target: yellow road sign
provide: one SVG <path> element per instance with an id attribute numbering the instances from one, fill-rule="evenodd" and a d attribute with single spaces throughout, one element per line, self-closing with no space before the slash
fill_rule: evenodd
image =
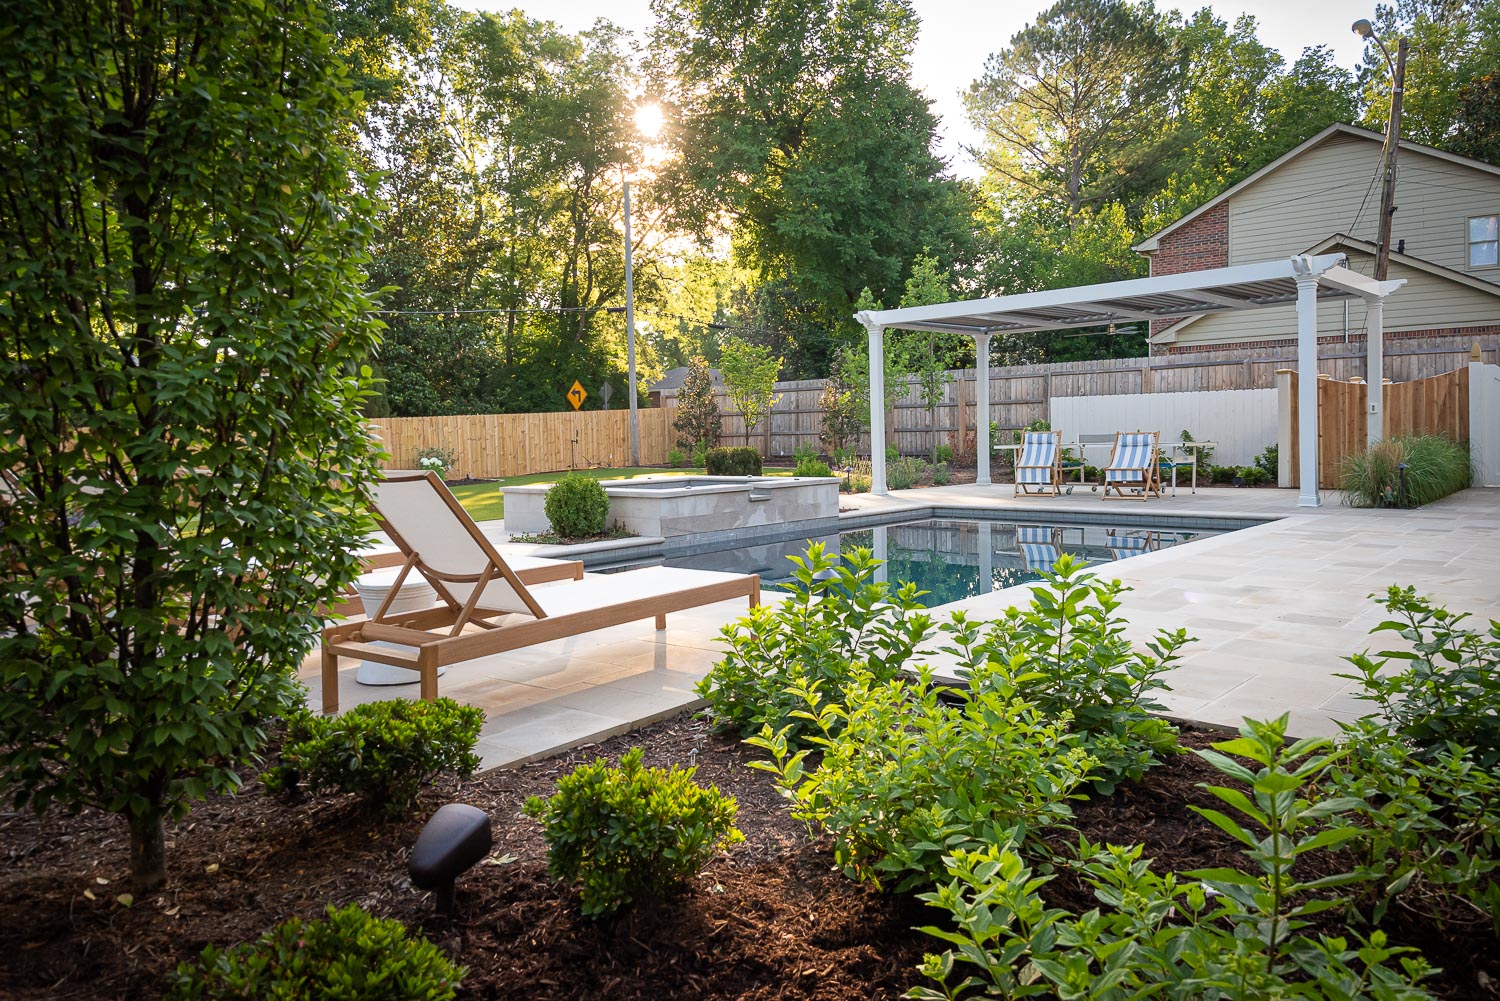
<path id="1" fill-rule="evenodd" d="M 571 403 L 575 410 L 580 409 L 588 394 L 580 382 L 575 380 L 572 386 L 567 393 L 567 398 Z"/>

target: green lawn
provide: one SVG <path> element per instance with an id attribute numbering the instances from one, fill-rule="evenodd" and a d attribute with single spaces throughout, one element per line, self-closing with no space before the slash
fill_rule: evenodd
<path id="1" fill-rule="evenodd" d="M 499 481 L 452 486 L 451 491 L 475 521 L 497 520 L 504 517 L 503 489 L 507 486 L 514 486 L 554 482 L 564 474 L 560 471 L 507 478 Z M 579 470 L 582 474 L 598 480 L 633 478 L 643 476 L 681 475 L 704 474 L 703 468 L 687 468 L 667 469 L 651 467 L 628 467 Z"/>

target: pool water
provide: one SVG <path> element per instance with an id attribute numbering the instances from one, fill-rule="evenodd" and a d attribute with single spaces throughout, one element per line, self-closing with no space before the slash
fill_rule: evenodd
<path id="1" fill-rule="evenodd" d="M 794 538 L 748 547 L 703 552 L 666 558 L 666 566 L 761 574 L 763 587 L 791 583 L 795 567 L 786 557 L 804 553 L 809 542 L 823 542 L 830 553 L 864 546 L 886 561 L 885 574 L 890 582 L 911 581 L 928 593 L 919 600 L 930 608 L 1038 579 L 1066 551 L 1089 565 L 1099 566 L 1222 533 L 1215 531 L 1185 531 L 1122 525 L 1019 524 L 984 520 L 932 519 L 846 531 L 816 539 Z"/>

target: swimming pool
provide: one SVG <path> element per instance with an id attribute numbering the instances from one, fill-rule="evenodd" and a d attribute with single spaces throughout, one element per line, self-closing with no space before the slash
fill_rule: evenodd
<path id="1" fill-rule="evenodd" d="M 890 581 L 911 581 L 930 593 L 920 599 L 928 608 L 1038 579 L 1040 570 L 1050 568 L 1064 551 L 1091 565 L 1101 565 L 1222 533 L 1218 531 L 1120 525 L 1021 524 L 988 520 L 938 518 L 849 530 L 817 538 L 785 538 L 755 545 L 668 556 L 663 562 L 666 566 L 760 574 L 765 587 L 791 582 L 794 566 L 786 557 L 803 554 L 809 542 L 823 542 L 830 553 L 864 546 L 886 561 L 885 574 Z"/>

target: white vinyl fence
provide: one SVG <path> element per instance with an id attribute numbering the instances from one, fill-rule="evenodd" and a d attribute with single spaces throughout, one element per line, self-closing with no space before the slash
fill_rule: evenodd
<path id="1" fill-rule="evenodd" d="M 1475 469 L 1475 484 L 1482 486 L 1500 486 L 1500 366 L 1472 363 L 1469 367 L 1470 442 L 1471 454 Z"/>
<path id="2" fill-rule="evenodd" d="M 1216 465 L 1247 465 L 1268 445 L 1278 441 L 1277 394 L 1275 389 L 1240 390 L 1066 397 L 1053 397 L 1049 404 L 1051 428 L 1062 431 L 1064 442 L 1076 440 L 1079 434 L 1103 434 L 1120 431 L 1160 431 L 1162 442 L 1177 441 L 1185 428 L 1194 439 L 1218 442 L 1211 462 Z"/>

